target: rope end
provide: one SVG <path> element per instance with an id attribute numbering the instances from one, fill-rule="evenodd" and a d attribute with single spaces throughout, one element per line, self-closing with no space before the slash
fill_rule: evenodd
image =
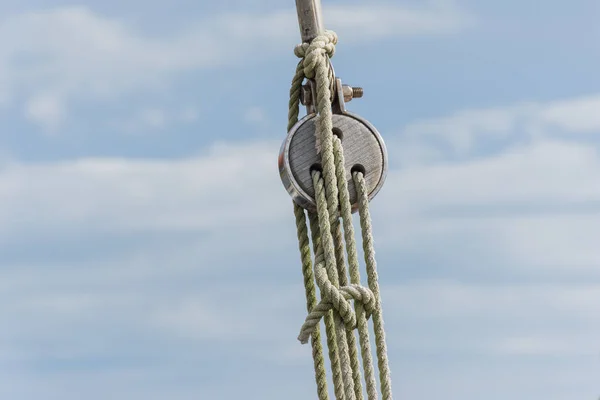
<path id="1" fill-rule="evenodd" d="M 298 336 L 298 340 L 299 340 L 301 344 L 307 344 L 308 342 L 308 337 L 306 337 L 306 335 L 301 334 Z"/>

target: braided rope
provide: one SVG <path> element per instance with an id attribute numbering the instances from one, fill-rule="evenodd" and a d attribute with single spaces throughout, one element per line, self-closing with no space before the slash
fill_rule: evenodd
<path id="1" fill-rule="evenodd" d="M 307 310 L 310 314 L 316 309 L 317 303 L 316 290 L 314 280 L 310 247 L 308 236 L 308 230 L 306 222 L 306 216 L 303 209 L 296 204 L 294 208 L 296 219 L 297 232 L 299 240 L 299 247 L 302 263 L 302 271 L 304 279 L 305 291 L 307 302 Z M 313 353 L 313 358 L 315 373 L 315 377 L 317 384 L 317 391 L 319 400 L 328 400 L 327 381 L 319 326 L 313 326 L 311 342 Z"/>
<path id="2" fill-rule="evenodd" d="M 313 181 L 315 188 L 315 196 L 317 207 L 317 213 L 322 241 L 322 246 L 324 254 L 326 273 L 327 278 L 317 282 L 322 294 L 333 301 L 334 305 L 334 319 L 336 335 L 342 373 L 342 378 L 344 386 L 345 400 L 355 400 L 355 396 L 353 376 L 350 362 L 345 323 L 349 329 L 352 329 L 355 318 L 354 311 L 349 303 L 343 296 L 339 290 L 339 278 L 336 263 L 335 252 L 329 217 L 329 211 L 327 208 L 329 202 L 326 196 L 326 190 L 324 182 L 319 173 L 313 173 Z M 324 277 L 325 274 L 320 274 L 315 269 L 315 278 Z M 316 266 L 321 264 L 314 263 Z"/>
<path id="3" fill-rule="evenodd" d="M 327 346 L 329 350 L 329 356 L 332 372 L 332 378 L 334 385 L 334 391 L 336 399 L 344 399 L 344 392 L 342 376 L 342 372 L 336 338 L 333 310 L 331 310 L 324 315 L 324 322 L 326 330 Z M 309 215 L 311 234 L 315 256 L 315 265 L 322 265 L 324 261 L 324 255 L 321 242 L 321 234 L 319 228 L 318 216 L 315 212 L 310 212 Z M 324 297 L 323 292 L 320 298 Z"/>
<path id="4" fill-rule="evenodd" d="M 334 138 L 334 151 L 336 163 L 337 179 L 340 196 L 340 206 L 341 214 L 344 225 L 346 248 L 348 259 L 350 278 L 352 285 L 360 285 L 360 276 L 358 256 L 356 246 L 354 229 L 352 219 L 351 203 L 349 198 L 348 185 L 345 176 L 345 163 L 341 141 L 336 135 Z M 373 364 L 367 319 L 372 314 L 372 305 L 368 305 L 364 302 L 355 302 L 355 306 L 356 310 L 359 338 L 367 391 L 367 396 L 369 400 L 377 400 L 377 386 Z"/>
<path id="5" fill-rule="evenodd" d="M 392 396 L 390 372 L 388 363 L 387 350 L 382 312 L 381 301 L 374 247 L 367 186 L 362 172 L 354 172 L 353 177 L 357 189 L 359 200 L 359 212 L 362 235 L 364 255 L 366 264 L 368 284 L 375 297 L 376 305 L 372 318 L 373 320 L 376 348 L 382 395 L 383 400 L 391 400 Z"/>
<path id="6" fill-rule="evenodd" d="M 298 205 L 294 207 L 307 303 L 308 314 L 298 337 L 302 344 L 311 340 L 319 400 L 328 400 L 326 377 L 319 325 L 320 321 L 324 321 L 335 395 L 337 400 L 363 400 L 363 391 L 357 342 L 353 330 L 358 329 L 360 349 L 368 399 L 376 400 L 378 395 L 369 337 L 368 318 L 373 317 L 378 366 L 383 400 L 392 400 L 391 386 L 375 257 L 366 183 L 361 172 L 356 172 L 352 174 L 359 199 L 359 211 L 369 288 L 361 286 L 358 259 L 341 140 L 332 134 L 332 88 L 335 80 L 329 59 L 334 55 L 337 36 L 334 32 L 326 31 L 311 42 L 296 46 L 295 53 L 300 59 L 291 85 L 288 118 L 288 132 L 298 120 L 300 93 L 304 79 L 312 79 L 316 82 L 317 94 L 316 140 L 318 152 L 321 156 L 322 171 L 312 171 L 317 211 L 308 213 L 315 259 L 311 260 L 306 214 Z M 317 303 L 315 282 L 321 294 L 321 301 Z M 347 272 L 344 250 L 348 258 L 348 268 Z"/>
<path id="7" fill-rule="evenodd" d="M 346 206 L 350 207 L 349 197 L 345 175 L 343 151 L 340 138 L 332 135 L 336 178 L 338 185 L 338 191 L 340 199 L 340 208 Z M 348 235 L 344 236 L 342 232 L 342 226 L 337 215 L 335 219 L 334 235 L 339 281 L 340 286 L 344 287 L 348 285 L 348 280 L 344 255 L 344 239 L 348 240 Z M 348 346 L 350 354 L 349 354 L 353 376 L 355 395 L 357 400 L 363 400 L 363 390 L 361 380 L 360 364 L 358 354 L 356 339 L 353 331 L 348 331 L 347 336 Z M 355 297 L 354 300 L 360 300 L 353 303 L 359 304 L 361 300 Z M 363 298 L 363 302 L 370 301 Z M 361 282 L 353 282 L 357 285 Z M 346 185 L 344 193 L 344 182 Z"/>

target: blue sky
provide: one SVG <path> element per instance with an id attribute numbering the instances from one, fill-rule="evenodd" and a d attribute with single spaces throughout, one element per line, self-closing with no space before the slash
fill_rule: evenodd
<path id="1" fill-rule="evenodd" d="M 296 63 L 292 48 L 300 40 L 293 2 L 103 1 L 80 2 L 5 0 L 0 7 L 0 399 L 236 399 L 243 395 L 263 400 L 315 398 L 310 349 L 295 340 L 304 318 L 304 298 L 291 204 L 279 180 L 275 161 L 285 133 L 288 88 Z M 389 179 L 372 206 L 394 392 L 397 399 L 594 399 L 600 395 L 600 252 L 596 247 L 600 231 L 600 51 L 599 3 L 591 0 L 557 1 L 323 1 L 325 22 L 340 38 L 333 64 L 344 82 L 365 87 L 366 96 L 349 104 L 350 109 L 373 122 L 387 142 L 390 159 Z"/>

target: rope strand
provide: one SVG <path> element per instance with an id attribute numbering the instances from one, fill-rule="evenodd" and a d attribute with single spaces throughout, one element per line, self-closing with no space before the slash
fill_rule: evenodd
<path id="1" fill-rule="evenodd" d="M 316 289 L 315 287 L 309 239 L 305 211 L 299 206 L 294 204 L 294 210 L 296 218 L 297 233 L 299 241 L 299 249 L 301 254 L 302 266 L 302 271 L 304 279 L 306 299 L 307 299 L 307 310 L 310 314 L 317 305 Z M 311 335 L 311 342 L 318 396 L 319 400 L 328 400 L 327 381 L 319 326 L 318 325 L 313 328 Z"/>
<path id="2" fill-rule="evenodd" d="M 356 246 L 354 229 L 352 221 L 352 213 L 348 190 L 348 184 L 345 178 L 344 159 L 342 144 L 340 139 L 336 136 L 334 139 L 334 152 L 336 164 L 338 186 L 340 195 L 341 214 L 343 222 L 351 283 L 356 285 L 360 284 L 360 277 L 359 264 Z M 367 395 L 369 400 L 377 400 L 378 396 L 369 337 L 367 318 L 365 314 L 364 307 L 361 303 L 355 303 L 355 307 L 357 318 L 360 345 L 367 390 Z M 354 379 L 361 379 L 359 375 Z"/>
<path id="3" fill-rule="evenodd" d="M 376 305 L 375 310 L 372 317 L 373 321 L 379 372 L 383 400 L 392 400 L 390 371 L 388 364 L 387 350 L 384 327 L 379 286 L 378 282 L 377 265 L 375 258 L 371 220 L 369 206 L 368 194 L 365 180 L 362 172 L 355 172 L 353 175 L 354 181 L 357 188 L 359 199 L 359 212 L 363 243 L 364 255 L 366 264 L 368 284 L 375 297 Z"/>
<path id="4" fill-rule="evenodd" d="M 334 385 L 334 393 L 337 400 L 344 400 L 344 389 L 343 385 L 342 372 L 337 344 L 334 320 L 333 316 L 333 312 L 330 308 L 324 315 L 324 321 L 328 351 L 332 373 L 332 378 Z M 315 278 L 318 283 L 322 279 L 321 274 L 326 274 L 323 270 L 324 256 L 321 241 L 321 236 L 318 223 L 318 218 L 317 214 L 313 212 L 309 212 L 309 219 L 312 239 L 315 256 L 314 264 L 315 270 Z M 323 302 L 323 292 L 321 296 Z"/>

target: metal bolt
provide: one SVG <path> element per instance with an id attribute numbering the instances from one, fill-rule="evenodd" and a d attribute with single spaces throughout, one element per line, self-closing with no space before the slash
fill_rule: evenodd
<path id="1" fill-rule="evenodd" d="M 342 85 L 343 96 L 344 98 L 344 102 L 348 102 L 355 98 L 359 98 L 363 97 L 364 93 L 363 88 L 359 87 L 352 87 L 348 85 Z M 302 105 L 307 106 L 312 106 L 312 92 L 311 87 L 308 83 L 302 86 L 300 93 L 300 101 Z M 332 92 L 333 95 L 333 89 Z"/>
<path id="2" fill-rule="evenodd" d="M 363 88 L 357 87 L 352 87 L 348 85 L 343 85 L 342 88 L 343 93 L 344 97 L 344 101 L 347 102 L 351 101 L 354 98 L 359 98 L 363 97 L 364 92 Z"/>

